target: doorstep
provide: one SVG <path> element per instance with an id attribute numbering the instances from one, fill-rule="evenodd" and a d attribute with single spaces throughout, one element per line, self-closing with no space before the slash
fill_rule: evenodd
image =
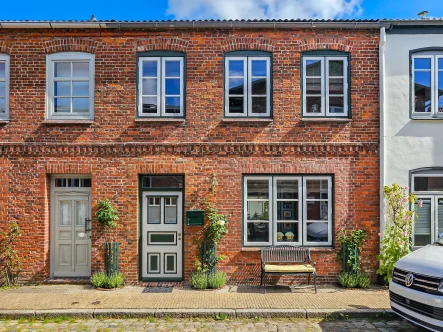
<path id="1" fill-rule="evenodd" d="M 44 280 L 42 284 L 49 285 L 58 285 L 62 284 L 75 285 L 89 285 L 91 284 L 90 279 L 89 277 L 83 277 L 79 278 L 48 278 Z"/>

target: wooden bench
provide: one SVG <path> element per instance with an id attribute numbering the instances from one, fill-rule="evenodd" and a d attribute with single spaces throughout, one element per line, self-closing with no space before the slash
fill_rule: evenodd
<path id="1" fill-rule="evenodd" d="M 293 275 L 304 274 L 308 274 L 308 286 L 310 283 L 310 278 L 312 274 L 314 278 L 314 285 L 315 293 L 317 293 L 316 276 L 316 263 L 311 260 L 309 248 L 304 248 L 292 246 L 276 246 L 274 247 L 261 248 L 261 284 L 263 287 L 263 281 L 266 274 Z M 284 265 L 280 264 L 275 263 L 284 263 Z M 297 263 L 295 264 L 287 264 L 289 263 Z"/>

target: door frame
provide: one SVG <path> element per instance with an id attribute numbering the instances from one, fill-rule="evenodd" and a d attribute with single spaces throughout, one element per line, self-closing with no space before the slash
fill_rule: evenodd
<path id="1" fill-rule="evenodd" d="M 184 252 L 185 236 L 184 228 L 185 224 L 185 174 L 139 174 L 138 180 L 139 182 L 138 186 L 139 190 L 138 211 L 138 257 L 138 277 L 139 281 L 144 282 L 154 281 L 161 282 L 179 282 L 184 281 L 185 271 L 184 267 L 185 263 L 185 250 Z M 142 230 L 143 216 L 143 193 L 148 191 L 155 192 L 172 192 L 170 191 L 182 192 L 182 219 L 183 217 L 181 233 L 182 231 L 182 246 L 181 250 L 182 256 L 182 272 L 183 270 L 182 278 L 142 278 L 143 260 L 143 234 Z M 144 176 L 183 176 L 183 188 L 149 188 L 143 187 L 143 180 L 142 182 Z"/>
<path id="2" fill-rule="evenodd" d="M 89 201 L 92 209 L 92 182 L 90 187 L 80 187 L 76 188 L 70 187 L 55 187 L 55 180 L 62 178 L 78 178 L 82 179 L 87 178 L 87 179 L 91 178 L 92 179 L 91 175 L 83 174 L 50 174 L 50 217 L 49 228 L 50 248 L 49 252 L 50 256 L 50 273 L 49 277 L 54 279 L 55 261 L 55 242 L 54 233 L 55 229 L 56 197 L 59 195 L 73 195 L 73 196 L 77 194 L 84 195 L 85 193 L 89 193 Z M 91 264 L 92 266 L 92 238 L 91 241 Z M 91 212 L 91 219 L 92 217 L 92 210 Z"/>

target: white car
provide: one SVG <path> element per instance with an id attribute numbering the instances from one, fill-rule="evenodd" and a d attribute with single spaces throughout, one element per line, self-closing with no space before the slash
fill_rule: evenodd
<path id="1" fill-rule="evenodd" d="M 433 331 L 443 331 L 443 232 L 434 244 L 419 249 L 402 258 L 396 263 L 391 281 L 389 286 L 390 300 L 392 310 L 399 315 L 412 322 Z"/>

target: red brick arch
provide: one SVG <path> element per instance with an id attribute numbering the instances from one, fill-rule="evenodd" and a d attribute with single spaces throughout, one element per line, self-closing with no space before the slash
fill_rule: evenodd
<path id="1" fill-rule="evenodd" d="M 58 38 L 60 39 L 55 39 L 47 41 L 44 44 L 45 52 L 48 54 L 62 52 L 80 52 L 95 53 L 99 42 L 92 40 L 88 39 L 74 38 Z"/>
<path id="2" fill-rule="evenodd" d="M 244 50 L 255 50 L 272 52 L 274 49 L 274 45 L 271 39 L 257 38 L 234 38 L 225 40 L 222 44 L 222 48 L 224 52 Z"/>
<path id="3" fill-rule="evenodd" d="M 160 50 L 186 52 L 189 42 L 189 41 L 175 37 L 153 37 L 155 38 L 140 39 L 135 42 L 135 48 L 137 52 Z"/>
<path id="4" fill-rule="evenodd" d="M 341 38 L 312 38 L 310 39 L 302 39 L 299 45 L 299 49 L 302 53 L 304 51 L 317 50 L 332 50 L 348 52 L 352 51 L 353 44 L 349 40 Z"/>
<path id="5" fill-rule="evenodd" d="M 13 44 L 5 41 L 0 41 L 0 53 L 3 53 L 10 54 L 12 49 Z"/>

